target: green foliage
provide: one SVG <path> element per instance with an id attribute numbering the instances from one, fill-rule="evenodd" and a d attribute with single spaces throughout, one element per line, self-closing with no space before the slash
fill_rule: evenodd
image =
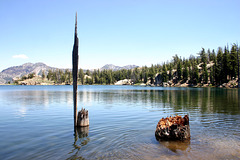
<path id="1" fill-rule="evenodd" d="M 187 60 L 184 65 L 183 74 L 183 80 L 186 81 L 188 80 L 189 74 L 189 63 Z"/>
<path id="2" fill-rule="evenodd" d="M 35 73 L 30 73 L 29 75 L 28 73 L 27 79 L 32 79 L 35 75 Z"/>
<path id="3" fill-rule="evenodd" d="M 236 77 L 238 69 L 237 53 L 237 48 L 236 44 L 234 44 L 231 49 L 231 52 L 229 56 L 230 56 L 230 60 L 229 58 L 230 64 L 229 68 L 230 76 L 231 78 Z"/>
<path id="4" fill-rule="evenodd" d="M 111 85 L 115 83 L 120 80 L 127 79 L 131 79 L 134 84 L 149 83 L 154 84 L 156 75 L 160 74 L 163 82 L 171 81 L 174 83 L 181 82 L 185 82 L 189 79 L 188 83 L 193 84 L 197 84 L 201 82 L 205 84 L 209 82 L 212 85 L 219 85 L 227 82 L 231 79 L 237 75 L 237 57 L 236 46 L 235 44 L 231 46 L 231 51 L 229 51 L 228 47 L 224 47 L 224 53 L 221 47 L 218 48 L 216 56 L 215 50 L 208 49 L 206 54 L 204 47 L 199 53 L 199 58 L 192 55 L 187 59 L 179 57 L 177 54 L 173 57 L 172 61 L 161 64 L 153 65 L 149 67 L 145 66 L 139 68 L 129 69 L 124 69 L 115 71 L 111 70 L 97 70 L 89 71 L 91 70 L 84 71 L 81 69 L 79 69 L 78 76 L 78 84 L 86 84 L 90 85 L 94 84 L 107 85 Z M 66 83 L 71 85 L 72 79 L 72 72 L 65 70 L 49 70 L 47 76 L 42 73 L 42 77 L 47 77 L 47 79 L 59 84 Z M 22 79 L 26 79 L 29 77 L 23 76 Z"/>
<path id="5" fill-rule="evenodd" d="M 222 48 L 219 47 L 218 49 L 217 58 L 216 68 L 214 69 L 216 69 L 215 74 L 216 84 L 219 85 L 222 83 L 223 71 L 223 55 Z"/>
<path id="6" fill-rule="evenodd" d="M 83 70 L 81 68 L 78 73 L 78 78 L 79 78 L 82 85 L 84 85 L 84 75 L 85 77 Z"/>
<path id="7" fill-rule="evenodd" d="M 165 64 L 163 65 L 162 76 L 163 82 L 167 82 L 168 80 L 167 68 Z"/>
<path id="8" fill-rule="evenodd" d="M 177 74 L 178 80 L 181 80 L 182 78 L 182 72 L 183 74 L 182 67 L 182 63 L 180 60 L 177 64 Z"/>

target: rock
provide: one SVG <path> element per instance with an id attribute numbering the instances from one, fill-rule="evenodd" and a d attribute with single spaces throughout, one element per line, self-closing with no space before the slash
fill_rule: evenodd
<path id="1" fill-rule="evenodd" d="M 131 79 L 123 79 L 125 80 L 121 80 L 115 83 L 115 85 L 131 85 L 132 84 Z"/>
<path id="2" fill-rule="evenodd" d="M 168 87 L 169 86 L 167 82 L 163 82 L 162 85 L 164 87 Z"/>
<path id="3" fill-rule="evenodd" d="M 176 115 L 178 116 L 172 117 L 162 118 L 158 123 L 156 128 L 155 135 L 156 139 L 159 140 L 183 140 L 188 139 L 190 138 L 190 134 L 189 119 L 188 115 L 186 115 L 182 118 L 183 117 Z"/>
<path id="4" fill-rule="evenodd" d="M 89 126 L 89 123 L 88 110 L 86 110 L 82 108 L 78 113 L 77 120 L 77 126 L 83 127 L 88 126 Z"/>

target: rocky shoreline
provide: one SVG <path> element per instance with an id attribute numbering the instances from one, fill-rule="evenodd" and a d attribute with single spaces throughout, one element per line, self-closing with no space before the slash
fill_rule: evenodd
<path id="1" fill-rule="evenodd" d="M 114 85 L 126 85 L 143 86 L 158 87 L 187 87 L 200 88 L 204 88 L 208 87 L 213 88 L 238 88 L 238 82 L 236 78 L 236 80 L 232 80 L 227 83 L 224 83 L 218 86 L 214 86 L 210 84 L 203 84 L 199 83 L 194 85 L 195 84 L 190 84 L 186 82 L 181 82 L 175 83 L 171 82 L 173 81 L 163 82 L 157 85 L 149 83 L 133 83 L 131 79 L 124 79 L 116 82 Z M 72 85 L 72 83 L 55 83 L 54 81 L 50 81 L 45 78 L 43 78 L 40 76 L 35 76 L 35 77 L 21 81 L 19 80 L 18 82 L 17 80 L 15 84 L 0 84 L 1 85 Z"/>
<path id="2" fill-rule="evenodd" d="M 210 84 L 204 84 L 200 83 L 196 84 L 191 84 L 186 82 L 182 82 L 174 83 L 171 81 L 165 82 L 159 83 L 161 84 L 156 85 L 149 83 L 141 83 L 135 84 L 130 80 L 132 79 L 123 79 L 125 80 L 121 80 L 115 83 L 115 85 L 132 85 L 143 86 L 160 87 L 185 87 L 202 88 L 209 87 L 214 88 L 212 87 L 219 88 L 238 88 L 238 82 L 236 78 L 236 80 L 232 80 L 227 83 L 224 83 L 218 86 L 214 86 Z"/>

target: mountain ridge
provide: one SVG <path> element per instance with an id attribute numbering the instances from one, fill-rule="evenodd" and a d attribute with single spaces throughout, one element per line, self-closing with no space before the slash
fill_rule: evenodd
<path id="1" fill-rule="evenodd" d="M 105 70 L 103 69 L 116 71 L 118 70 L 125 69 L 131 69 L 139 67 L 140 66 L 132 65 L 127 65 L 122 67 L 111 64 L 107 64 L 105 65 L 99 69 L 101 70 Z"/>
<path id="2" fill-rule="evenodd" d="M 35 73 L 37 75 L 41 75 L 43 71 L 47 72 L 49 70 L 54 70 L 58 68 L 51 67 L 41 62 L 36 63 L 32 63 L 28 62 L 18 66 L 13 66 L 5 69 L 0 72 L 0 84 L 3 84 L 13 80 L 13 78 L 17 77 L 21 77 L 28 74 L 33 73 Z"/>
<path id="3" fill-rule="evenodd" d="M 20 77 L 31 73 L 35 73 L 37 75 L 42 75 L 43 70 L 44 71 L 46 75 L 48 72 L 48 70 L 54 70 L 58 69 L 62 70 L 66 70 L 68 68 L 57 68 L 49 66 L 44 63 L 40 62 L 36 63 L 32 63 L 28 62 L 18 66 L 13 66 L 5 69 L 0 72 L 0 84 L 3 84 L 13 80 L 13 78 Z M 110 70 L 115 70 L 113 71 L 124 69 L 132 69 L 137 67 L 139 66 L 133 65 L 129 65 L 121 67 L 120 66 L 116 66 L 112 64 L 107 64 L 100 68 L 100 70 L 105 70 L 103 69 Z"/>

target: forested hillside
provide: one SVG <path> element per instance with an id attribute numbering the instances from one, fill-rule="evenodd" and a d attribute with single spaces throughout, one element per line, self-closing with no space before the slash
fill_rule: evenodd
<path id="1" fill-rule="evenodd" d="M 154 84 L 159 85 L 156 78 L 160 79 L 160 83 L 166 82 L 170 82 L 174 84 L 181 83 L 186 83 L 190 85 L 202 84 L 207 84 L 211 86 L 218 86 L 231 80 L 237 79 L 238 71 L 238 66 L 237 47 L 235 44 L 230 47 L 226 46 L 223 48 L 219 47 L 216 51 L 202 48 L 197 56 L 192 55 L 188 58 L 182 58 L 178 55 L 173 56 L 171 61 L 160 64 L 153 65 L 150 67 L 145 66 L 132 69 L 123 69 L 115 71 L 111 70 L 100 70 L 96 70 L 92 71 L 88 70 L 85 73 L 81 68 L 79 71 L 78 80 L 79 84 L 90 84 L 88 85 L 97 84 L 105 84 L 109 85 L 114 83 L 120 80 L 127 79 L 131 79 L 132 84 L 143 83 L 152 85 Z M 72 78 L 71 71 L 67 70 L 63 71 L 61 70 L 57 70 L 53 71 L 49 70 L 48 75 L 44 75 L 50 80 L 56 83 L 66 83 L 71 84 Z"/>

